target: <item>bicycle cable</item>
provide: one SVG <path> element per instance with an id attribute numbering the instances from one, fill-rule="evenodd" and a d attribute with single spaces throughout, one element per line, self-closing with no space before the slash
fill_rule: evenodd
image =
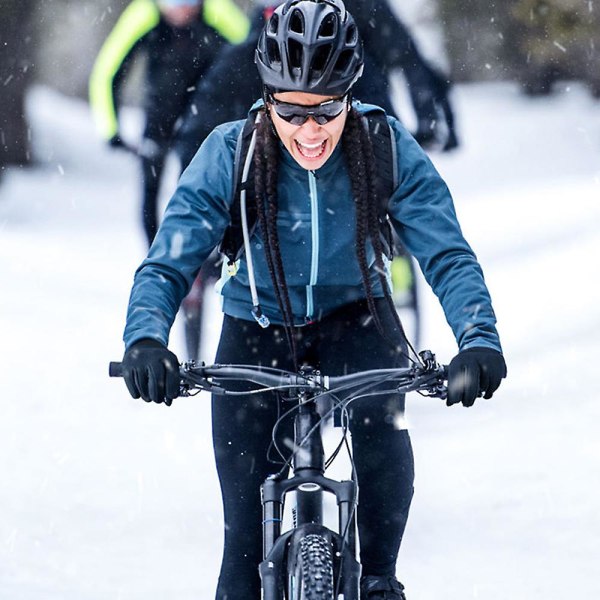
<path id="1" fill-rule="evenodd" d="M 341 407 L 343 411 L 349 403 L 355 398 L 361 398 L 370 395 L 383 395 L 397 392 L 397 389 L 389 390 L 382 390 L 369 394 L 365 394 L 366 391 L 385 382 L 394 378 L 394 374 L 387 373 L 377 377 L 377 380 L 365 384 L 364 382 L 354 382 L 325 391 L 321 394 L 319 394 L 319 398 L 331 396 L 339 399 L 318 421 L 307 433 L 303 440 L 301 440 L 298 446 L 300 449 L 303 445 L 323 422 L 334 414 Z M 270 447 L 274 447 L 283 461 L 283 466 L 276 475 L 277 478 L 283 477 L 289 470 L 292 464 L 295 448 L 292 447 L 292 451 L 287 458 L 280 448 L 276 438 L 278 429 L 285 418 L 294 413 L 294 411 L 299 410 L 300 404 L 295 404 L 292 408 L 285 412 L 278 418 L 273 427 L 271 442 Z M 340 391 L 346 391 L 359 386 L 361 389 L 354 391 L 352 399 L 347 400 L 341 400 L 338 398 Z"/>

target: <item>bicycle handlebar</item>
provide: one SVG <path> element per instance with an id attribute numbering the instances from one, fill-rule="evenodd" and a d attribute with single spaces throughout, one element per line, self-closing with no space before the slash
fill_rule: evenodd
<path id="1" fill-rule="evenodd" d="M 132 143 L 121 138 L 120 139 L 120 143 L 117 147 L 139 158 L 150 159 L 156 158 L 160 153 L 160 149 L 156 143 L 147 139 L 139 143 Z"/>
<path id="2" fill-rule="evenodd" d="M 123 377 L 123 373 L 122 364 L 121 362 L 117 362 L 113 361 L 109 363 L 109 377 Z"/>
<path id="3" fill-rule="evenodd" d="M 226 365 L 222 364 L 200 365 L 193 361 L 183 363 L 180 367 L 180 376 L 181 380 L 180 395 L 189 395 L 192 390 L 204 390 L 219 394 L 228 394 L 227 390 L 220 385 L 219 381 L 242 381 L 254 383 L 274 391 L 280 390 L 311 391 L 327 391 L 342 387 L 350 388 L 354 386 L 387 382 L 397 384 L 397 390 L 402 392 L 419 391 L 435 397 L 445 398 L 447 392 L 445 384 L 447 377 L 447 366 L 436 363 L 435 356 L 429 351 L 420 352 L 423 363 L 412 367 L 379 369 L 365 371 L 339 376 L 326 376 L 317 371 L 302 371 L 298 373 L 272 368 L 248 365 Z M 112 361 L 109 366 L 109 376 L 114 377 L 123 377 L 122 363 Z"/>

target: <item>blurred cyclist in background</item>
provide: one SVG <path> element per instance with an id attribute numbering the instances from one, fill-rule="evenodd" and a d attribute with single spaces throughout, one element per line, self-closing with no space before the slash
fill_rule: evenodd
<path id="1" fill-rule="evenodd" d="M 140 157 L 142 180 L 142 223 L 148 246 L 152 244 L 159 222 L 158 202 L 161 179 L 167 155 L 171 149 L 177 151 L 173 144 L 177 130 L 194 94 L 195 85 L 206 73 L 223 48 L 232 43 L 240 43 L 246 38 L 249 28 L 249 20 L 233 0 L 133 0 L 124 11 L 100 50 L 90 77 L 90 104 L 100 133 L 112 147 L 132 151 Z M 142 102 L 145 119 L 143 138 L 138 148 L 127 144 L 120 135 L 118 113 L 122 98 L 123 85 L 131 68 L 140 58 L 145 58 L 145 77 Z M 189 357 L 195 357 L 200 343 L 203 287 L 198 283 L 184 303 L 185 325 Z M 189 157 L 178 155 L 182 169 L 187 165 Z M 204 269 L 210 273 L 215 271 L 208 260 Z M 194 108 L 199 105 L 195 99 Z"/>
<path id="2" fill-rule="evenodd" d="M 112 147 L 129 149 L 140 156 L 142 176 L 142 222 L 148 245 L 152 243 L 157 229 L 159 216 L 157 203 L 161 177 L 167 154 L 170 149 L 181 118 L 189 104 L 197 81 L 206 73 L 223 47 L 229 43 L 239 43 L 247 37 L 249 26 L 248 19 L 233 0 L 133 0 L 126 8 L 107 38 L 97 57 L 90 78 L 90 104 L 100 133 Z M 133 65 L 142 57 L 146 59 L 144 73 L 145 77 L 142 102 L 145 119 L 143 138 L 138 147 L 128 146 L 120 135 L 118 113 L 122 98 L 123 84 Z"/>

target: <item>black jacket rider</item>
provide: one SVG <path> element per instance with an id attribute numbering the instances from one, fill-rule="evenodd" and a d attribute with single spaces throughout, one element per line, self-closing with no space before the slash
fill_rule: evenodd
<path id="1" fill-rule="evenodd" d="M 383 107 L 389 115 L 396 116 L 389 94 L 388 72 L 392 69 L 401 67 L 406 78 L 417 120 L 416 139 L 424 146 L 436 142 L 448 150 L 457 146 L 453 115 L 448 100 L 449 81 L 431 68 L 420 54 L 409 32 L 392 11 L 387 0 L 345 0 L 346 7 L 355 19 L 364 43 L 365 57 L 364 74 L 353 90 L 355 98 Z M 224 122 L 244 118 L 249 108 L 261 94 L 261 85 L 254 63 L 254 53 L 259 34 L 272 8 L 257 8 L 253 14 L 250 35 L 242 45 L 225 48 L 208 73 L 196 86 L 195 97 L 184 118 L 178 137 L 178 146 L 184 165 L 188 164 L 201 143 L 214 127 Z M 436 131 L 443 124 L 446 131 L 441 141 Z M 202 107 L 201 111 L 193 110 L 194 106 Z"/>

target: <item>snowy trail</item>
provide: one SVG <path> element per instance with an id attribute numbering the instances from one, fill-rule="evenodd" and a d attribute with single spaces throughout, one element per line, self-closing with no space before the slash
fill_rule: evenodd
<path id="1" fill-rule="evenodd" d="M 42 165 L 33 171 L 10 171 L 0 183 L 0 366 L 0 515 L 0 599 L 21 600 L 147 600 L 212 598 L 220 558 L 222 529 L 219 492 L 213 467 L 207 398 L 180 400 L 171 410 L 130 400 L 121 382 L 107 378 L 107 362 L 122 356 L 121 332 L 132 275 L 145 248 L 137 220 L 136 163 L 130 156 L 106 151 L 96 139 L 85 105 L 36 88 L 29 102 L 36 152 Z M 509 84 L 458 86 L 456 100 L 463 147 L 453 155 L 432 157 L 451 187 L 465 233 L 480 258 L 493 295 L 510 374 L 497 397 L 470 410 L 448 409 L 434 401 L 411 397 L 407 416 L 415 449 L 417 473 L 416 495 L 397 570 L 412 600 L 482 598 L 532 600 L 558 596 L 586 600 L 600 597 L 597 569 L 600 526 L 598 499 L 600 394 L 595 385 L 600 344 L 600 307 L 597 285 L 600 250 L 600 109 L 577 84 L 545 101 L 527 101 Z M 447 362 L 456 348 L 437 301 L 423 290 L 425 317 L 424 343 Z M 205 357 L 211 359 L 219 323 L 216 307 Z M 183 349 L 180 327 L 174 327 L 172 348 Z"/>

